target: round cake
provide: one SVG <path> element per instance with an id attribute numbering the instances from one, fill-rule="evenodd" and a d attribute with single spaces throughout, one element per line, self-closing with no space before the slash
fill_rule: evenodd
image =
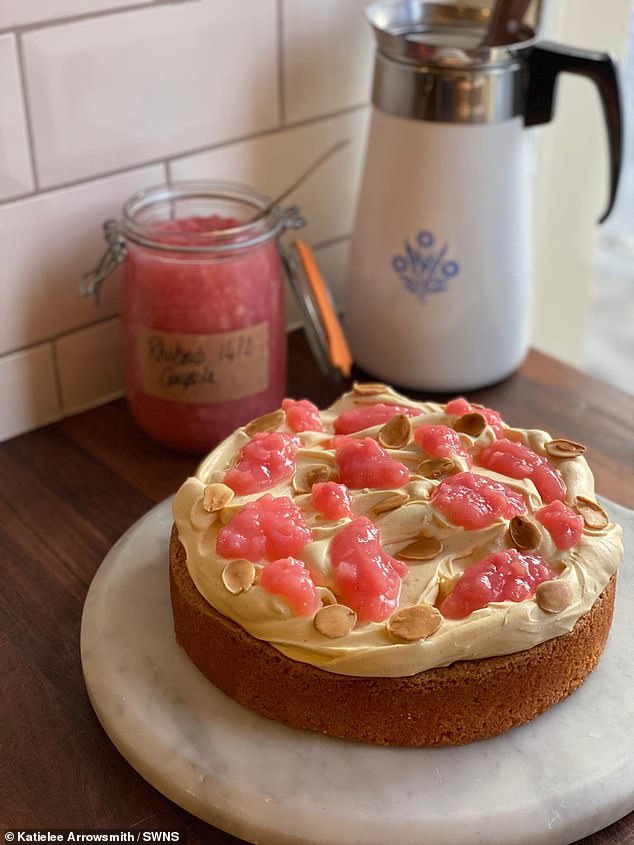
<path id="1" fill-rule="evenodd" d="M 611 625 L 617 568 L 622 555 L 621 531 L 597 502 L 584 445 L 537 430 L 511 428 L 496 411 L 457 398 L 446 404 L 415 402 L 381 384 L 359 384 L 323 412 L 306 400 L 285 400 L 281 409 L 241 427 L 208 456 L 176 494 L 170 552 L 171 599 L 177 640 L 201 672 L 214 684 L 245 707 L 290 725 L 366 743 L 406 746 L 457 745 L 489 737 L 529 721 L 575 690 L 597 665 Z"/>

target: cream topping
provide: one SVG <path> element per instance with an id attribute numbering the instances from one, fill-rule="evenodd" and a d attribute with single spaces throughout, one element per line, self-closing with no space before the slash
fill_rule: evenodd
<path id="1" fill-rule="evenodd" d="M 621 527 L 613 523 L 601 530 L 585 530 L 579 544 L 567 551 L 557 550 L 545 528 L 536 553 L 548 561 L 571 587 L 573 600 L 565 610 L 555 614 L 542 611 L 534 598 L 519 602 L 494 602 L 459 620 L 445 620 L 429 638 L 400 644 L 389 634 L 385 623 L 361 623 L 344 636 L 332 640 L 317 631 L 311 618 L 294 616 L 284 601 L 255 584 L 245 592 L 234 594 L 224 586 L 222 575 L 228 561 L 216 554 L 216 534 L 234 510 L 264 494 L 234 497 L 227 510 L 211 513 L 203 508 L 203 495 L 206 485 L 220 481 L 250 437 L 240 428 L 204 459 L 196 473 L 183 484 L 174 499 L 173 512 L 180 540 L 186 550 L 188 571 L 198 590 L 213 607 L 242 626 L 252 636 L 266 641 L 287 656 L 334 673 L 358 676 L 401 677 L 464 660 L 515 653 L 570 631 L 578 619 L 590 609 L 614 573 L 622 556 Z M 507 521 L 502 519 L 486 528 L 471 532 L 450 524 L 428 499 L 438 481 L 415 476 L 415 469 L 424 456 L 413 440 L 402 450 L 390 450 L 391 455 L 408 466 L 414 477 L 400 490 L 409 493 L 409 502 L 396 509 L 376 516 L 371 508 L 397 490 L 352 490 L 354 516 L 367 515 L 380 527 L 382 548 L 393 556 L 422 534 L 441 540 L 441 553 L 431 561 L 411 561 L 399 595 L 399 608 L 419 603 L 435 604 L 440 589 L 446 591 L 470 563 L 487 554 L 507 548 Z M 325 433 L 306 432 L 296 435 L 303 443 L 297 454 L 298 471 L 321 462 L 334 467 L 334 451 L 323 448 L 332 435 L 333 422 L 340 413 L 359 404 L 390 403 L 421 409 L 421 416 L 411 418 L 412 425 L 449 424 L 455 418 L 436 403 L 416 403 L 388 388 L 373 396 L 345 395 L 322 413 Z M 314 539 L 300 555 L 320 586 L 334 588 L 328 550 L 332 535 L 349 520 L 326 521 L 310 507 L 310 494 L 296 494 L 290 480 L 263 492 L 291 497 L 303 508 Z M 550 461 L 564 476 L 569 504 L 579 495 L 594 499 L 594 479 L 585 459 L 581 457 Z M 541 507 L 543 503 L 532 481 L 511 479 L 474 465 L 470 470 L 497 480 L 524 494 L 530 514 Z M 505 435 L 544 455 L 544 444 L 552 438 L 544 431 L 506 428 Z M 480 447 L 495 441 L 494 432 L 487 426 L 479 438 L 465 441 Z M 382 426 L 374 426 L 349 436 L 376 436 Z M 290 431 L 283 423 L 278 430 Z"/>

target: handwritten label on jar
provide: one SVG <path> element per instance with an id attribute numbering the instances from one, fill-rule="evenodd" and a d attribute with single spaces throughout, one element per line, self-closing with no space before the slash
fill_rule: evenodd
<path id="1" fill-rule="evenodd" d="M 139 326 L 139 336 L 142 385 L 146 394 L 181 403 L 206 404 L 242 398 L 262 392 L 269 387 L 269 327 L 267 321 L 243 329 L 206 335 L 170 333 Z"/>

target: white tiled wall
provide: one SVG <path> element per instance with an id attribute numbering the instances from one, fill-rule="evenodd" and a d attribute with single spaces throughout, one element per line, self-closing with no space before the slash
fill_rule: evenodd
<path id="1" fill-rule="evenodd" d="M 370 32 L 362 13 L 362 0 L 0 0 L 0 247 L 3 261 L 0 282 L 0 391 L 13 401 L 0 403 L 0 440 L 123 393 L 118 278 L 108 279 L 100 307 L 78 295 L 79 275 L 94 265 L 102 249 L 101 223 L 119 212 L 121 204 L 133 191 L 168 179 L 212 177 L 243 181 L 266 193 L 281 191 L 316 157 L 336 141 L 350 137 L 350 144 L 287 201 L 299 204 L 310 223 L 300 235 L 315 247 L 317 257 L 337 296 L 342 292 L 366 130 L 372 55 Z M 298 316 L 290 309 L 289 323 Z"/>
<path id="2" fill-rule="evenodd" d="M 293 121 L 314 117 L 324 113 L 347 108 L 350 104 L 366 102 L 368 96 L 368 85 L 373 57 L 372 40 L 370 26 L 359 26 L 367 0 L 283 0 L 283 80 L 286 120 Z"/>
<path id="3" fill-rule="evenodd" d="M 15 38 L 11 33 L 0 37 L 0 90 L 2 94 L 2 105 L 0 109 L 0 137 L 2 141 L 0 148 L 0 199 L 5 199 L 32 191 L 34 186 L 31 170 L 21 83 L 18 67 Z"/>

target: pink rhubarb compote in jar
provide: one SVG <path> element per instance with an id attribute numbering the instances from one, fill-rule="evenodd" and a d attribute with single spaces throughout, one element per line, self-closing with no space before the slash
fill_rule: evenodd
<path id="1" fill-rule="evenodd" d="M 195 182 L 161 186 L 137 193 L 124 206 L 120 231 L 126 246 L 122 308 L 127 398 L 133 416 L 145 432 L 164 445 L 196 453 L 204 452 L 245 422 L 280 406 L 286 382 L 286 341 L 283 300 L 283 275 L 277 239 L 287 224 L 285 213 L 277 207 L 258 217 L 268 200 L 244 186 L 217 182 Z"/>

